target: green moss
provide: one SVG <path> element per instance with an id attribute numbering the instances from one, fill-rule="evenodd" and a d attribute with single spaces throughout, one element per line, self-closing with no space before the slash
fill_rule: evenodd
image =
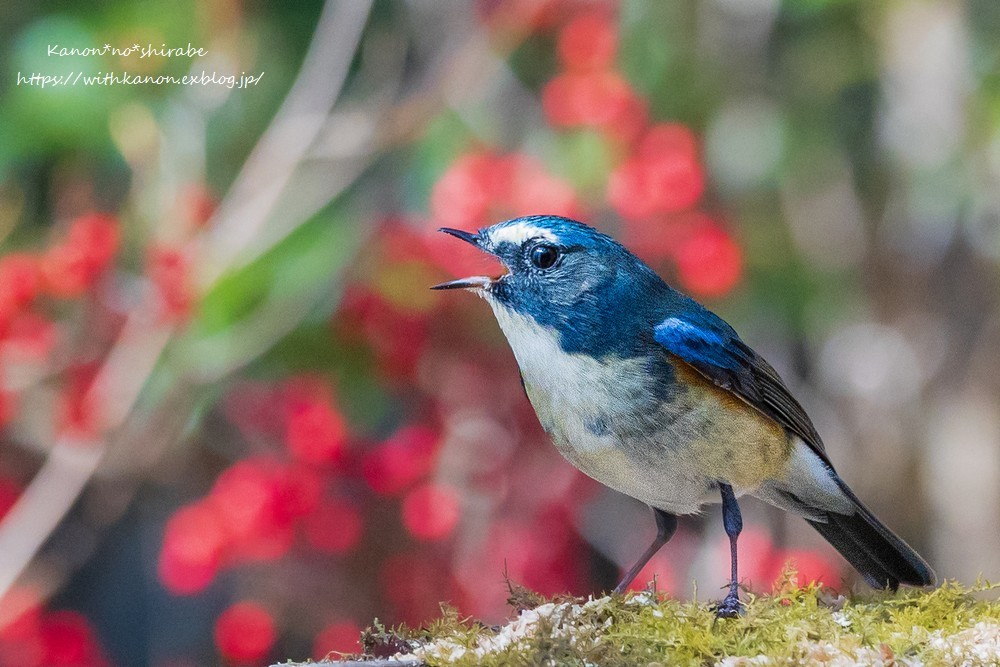
<path id="1" fill-rule="evenodd" d="M 1000 660 L 1000 605 L 994 593 L 1000 586 L 981 581 L 971 588 L 950 582 L 932 591 L 907 590 L 894 595 L 874 594 L 849 600 L 817 587 L 797 588 L 787 585 L 771 596 L 744 595 L 746 615 L 735 619 L 717 619 L 707 603 L 670 600 L 651 592 L 586 600 L 555 600 L 519 612 L 506 626 L 488 628 L 447 609 L 439 620 L 420 630 L 403 627 L 378 631 L 412 647 L 414 655 L 429 665 L 490 666 L 525 665 L 715 665 L 878 664 L 910 665 L 997 664 Z"/>

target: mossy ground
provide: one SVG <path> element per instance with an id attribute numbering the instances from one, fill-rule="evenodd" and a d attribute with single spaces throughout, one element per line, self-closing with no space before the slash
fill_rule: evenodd
<path id="1" fill-rule="evenodd" d="M 780 586 L 774 594 L 763 596 L 744 594 L 747 614 L 735 619 L 717 619 L 707 602 L 669 600 L 652 591 L 586 600 L 578 599 L 535 600 L 521 592 L 515 603 L 532 608 L 518 609 L 509 624 L 490 628 L 445 608 L 443 616 L 423 629 L 374 627 L 365 634 L 367 652 L 434 666 L 586 665 L 617 666 L 656 665 L 901 665 L 1000 665 L 1000 585 L 981 582 L 970 588 L 949 582 L 931 591 L 911 590 L 846 599 L 819 587 Z"/>

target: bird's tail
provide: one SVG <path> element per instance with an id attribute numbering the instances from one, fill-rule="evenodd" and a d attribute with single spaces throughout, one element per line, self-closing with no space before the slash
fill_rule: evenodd
<path id="1" fill-rule="evenodd" d="M 908 545 L 873 515 L 838 476 L 833 477 L 843 493 L 853 503 L 854 511 L 851 515 L 827 511 L 823 517 L 826 521 L 807 519 L 811 525 L 859 571 L 869 585 L 876 588 L 896 590 L 900 583 L 915 586 L 928 586 L 936 584 L 936 576 L 927 563 Z"/>

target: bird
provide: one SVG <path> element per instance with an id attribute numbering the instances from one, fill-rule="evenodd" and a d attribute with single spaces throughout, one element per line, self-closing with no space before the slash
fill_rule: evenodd
<path id="1" fill-rule="evenodd" d="M 619 242 L 583 222 L 547 214 L 505 220 L 474 232 L 450 228 L 439 229 L 497 258 L 507 271 L 495 276 L 473 276 L 434 285 L 433 290 L 470 290 L 487 301 L 517 361 L 524 390 L 542 426 L 563 456 L 587 476 L 652 508 L 657 532 L 649 546 L 613 590 L 622 594 L 644 566 L 676 531 L 679 515 L 697 514 L 705 503 L 721 502 L 723 526 L 729 539 L 731 569 L 727 595 L 714 606 L 717 617 L 736 617 L 745 611 L 739 598 L 737 544 L 743 525 L 738 499 L 748 495 L 800 516 L 813 526 L 874 588 L 896 590 L 900 584 L 922 587 L 935 585 L 935 572 L 918 553 L 876 518 L 836 472 L 815 426 L 777 372 L 720 317 L 672 286 Z"/>

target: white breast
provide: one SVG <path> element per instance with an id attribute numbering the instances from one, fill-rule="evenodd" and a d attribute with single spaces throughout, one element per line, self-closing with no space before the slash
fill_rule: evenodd
<path id="1" fill-rule="evenodd" d="M 644 451 L 638 452 L 613 433 L 613 429 L 601 430 L 600 421 L 633 420 L 637 404 L 653 393 L 652 383 L 642 359 L 611 358 L 600 360 L 581 354 L 569 354 L 560 348 L 557 332 L 488 298 L 519 365 L 529 398 L 541 423 L 563 455 L 584 473 L 612 488 L 662 509 L 684 513 L 695 512 L 703 500 L 704 484 L 679 451 L 672 450 L 654 437 Z M 663 433 L 663 440 L 670 440 L 669 434 Z M 655 453 L 648 450 L 650 446 L 657 448 Z M 657 462 L 650 466 L 650 457 Z"/>

